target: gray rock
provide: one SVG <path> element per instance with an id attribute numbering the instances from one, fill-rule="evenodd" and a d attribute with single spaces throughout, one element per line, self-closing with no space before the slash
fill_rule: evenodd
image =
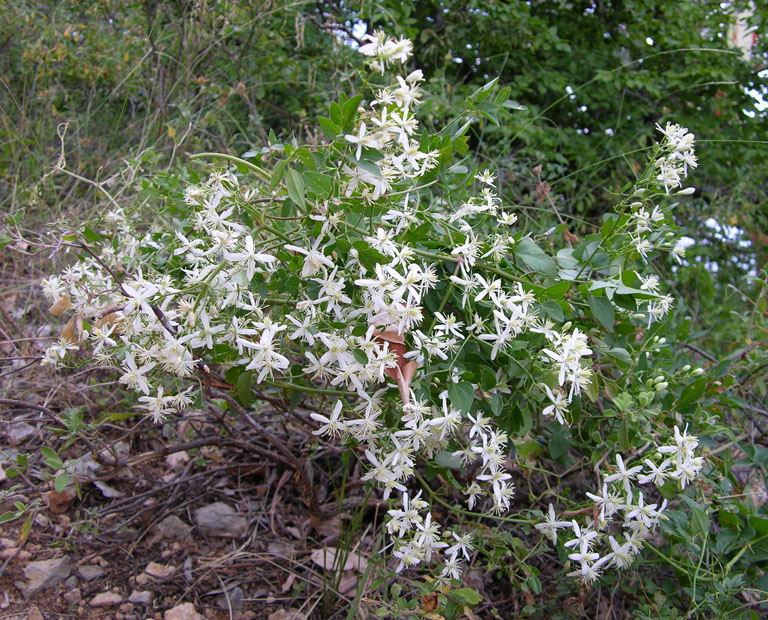
<path id="1" fill-rule="evenodd" d="M 177 516 L 171 514 L 158 524 L 157 528 L 160 535 L 167 539 L 181 541 L 187 540 L 189 538 L 191 529 L 184 521 Z"/>
<path id="2" fill-rule="evenodd" d="M 131 593 L 128 599 L 131 603 L 146 605 L 150 605 L 154 598 L 154 593 L 148 590 L 140 591 L 134 589 Z"/>
<path id="3" fill-rule="evenodd" d="M 96 595 L 90 602 L 90 606 L 95 607 L 107 607 L 117 605 L 122 602 L 122 596 L 114 592 L 104 592 Z"/>
<path id="4" fill-rule="evenodd" d="M 63 595 L 64 600 L 71 605 L 77 605 L 82 599 L 81 592 L 79 588 L 74 588 L 68 592 Z"/>
<path id="5" fill-rule="evenodd" d="M 227 610 L 231 607 L 232 611 L 238 611 L 242 610 L 244 604 L 243 600 L 245 596 L 243 591 L 238 585 L 232 589 L 219 595 L 216 600 L 217 605 L 220 609 Z"/>
<path id="6" fill-rule="evenodd" d="M 12 444 L 17 444 L 34 435 L 37 433 L 37 429 L 25 422 L 19 422 L 11 421 L 8 426 L 8 430 L 6 431 L 6 435 Z"/>
<path id="7" fill-rule="evenodd" d="M 164 620 L 205 620 L 205 618 L 198 613 L 192 603 L 184 603 L 164 612 Z"/>
<path id="8" fill-rule="evenodd" d="M 64 580 L 63 585 L 66 589 L 72 590 L 78 586 L 78 579 L 76 575 L 71 575 L 66 579 Z"/>
<path id="9" fill-rule="evenodd" d="M 104 569 L 97 565 L 86 565 L 78 567 L 77 571 L 81 578 L 86 581 L 91 581 L 96 579 L 100 577 L 104 574 Z"/>
<path id="10" fill-rule="evenodd" d="M 202 533 L 212 536 L 219 537 L 239 538 L 245 535 L 248 528 L 248 524 L 246 518 L 236 513 L 233 508 L 228 505 L 221 502 L 217 502 L 195 510 L 195 520 L 196 524 Z"/>
<path id="11" fill-rule="evenodd" d="M 44 589 L 52 587 L 64 581 L 71 574 L 70 561 L 69 555 L 64 557 L 55 559 L 32 562 L 25 567 L 24 573 L 29 582 L 25 585 L 24 591 L 25 597 L 34 594 Z"/>

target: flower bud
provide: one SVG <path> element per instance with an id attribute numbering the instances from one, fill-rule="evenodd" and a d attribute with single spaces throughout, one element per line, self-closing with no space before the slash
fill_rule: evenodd
<path id="1" fill-rule="evenodd" d="M 655 388 L 657 392 L 660 392 L 664 390 L 669 386 L 668 382 L 661 382 L 657 384 Z"/>
<path id="2" fill-rule="evenodd" d="M 678 195 L 691 195 L 695 193 L 695 188 L 693 187 L 688 187 L 681 190 L 676 193 Z"/>
<path id="3" fill-rule="evenodd" d="M 687 372 L 690 371 L 691 367 L 689 364 L 687 364 L 681 368 L 682 373 L 683 372 Z"/>
<path id="4" fill-rule="evenodd" d="M 694 368 L 693 374 L 697 376 L 705 373 L 705 370 L 702 368 L 696 368 L 695 370 Z"/>

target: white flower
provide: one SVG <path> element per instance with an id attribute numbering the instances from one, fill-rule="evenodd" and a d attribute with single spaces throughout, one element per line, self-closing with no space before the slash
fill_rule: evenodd
<path id="1" fill-rule="evenodd" d="M 246 274 L 249 281 L 252 279 L 255 273 L 256 263 L 270 264 L 276 261 L 275 257 L 268 254 L 256 252 L 254 248 L 254 241 L 251 235 L 245 236 L 245 247 L 243 251 L 233 253 L 223 250 L 224 259 L 237 262 L 244 262 L 246 265 Z"/>
<path id="2" fill-rule="evenodd" d="M 548 385 L 543 385 L 544 389 L 552 403 L 552 404 L 544 408 L 542 415 L 547 416 L 554 415 L 556 420 L 562 425 L 568 425 L 563 415 L 569 412 L 567 408 L 568 403 L 567 398 L 563 390 L 556 388 L 554 394 Z"/>
<path id="3" fill-rule="evenodd" d="M 321 423 L 321 427 L 317 430 L 312 432 L 313 434 L 322 436 L 326 435 L 335 438 L 341 435 L 347 430 L 345 421 L 340 419 L 343 404 L 342 400 L 338 400 L 334 406 L 333 410 L 329 418 L 319 413 L 314 412 L 310 414 L 311 418 Z"/>
<path id="4" fill-rule="evenodd" d="M 605 478 L 605 481 L 609 483 L 615 481 L 620 481 L 623 485 L 624 490 L 630 493 L 631 487 L 631 481 L 637 473 L 642 471 L 642 466 L 636 466 L 629 469 L 626 469 L 624 462 L 621 455 L 617 454 L 616 457 L 618 472 L 610 475 Z"/>
<path id="5" fill-rule="evenodd" d="M 150 362 L 138 368 L 134 360 L 134 356 L 132 352 L 126 352 L 123 364 L 124 373 L 119 379 L 120 383 L 125 384 L 132 388 L 142 392 L 147 396 L 149 393 L 149 385 L 144 375 L 154 368 L 156 364 L 155 362 Z"/>
<path id="6" fill-rule="evenodd" d="M 571 527 L 572 523 L 569 521 L 559 521 L 558 522 L 554 507 L 550 502 L 548 512 L 545 516 L 545 522 L 534 525 L 536 526 L 534 527 L 551 540 L 553 545 L 557 545 L 557 530 L 564 528 Z"/>

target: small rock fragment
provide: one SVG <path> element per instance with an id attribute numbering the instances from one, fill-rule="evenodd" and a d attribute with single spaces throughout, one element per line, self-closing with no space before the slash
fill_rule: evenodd
<path id="1" fill-rule="evenodd" d="M 145 569 L 145 573 L 153 577 L 166 579 L 176 573 L 177 568 L 171 565 L 165 565 L 154 562 L 150 562 Z"/>
<path id="2" fill-rule="evenodd" d="M 143 586 L 160 579 L 167 579 L 177 572 L 177 568 L 170 565 L 165 565 L 154 562 L 150 562 L 145 569 L 144 573 L 135 578 L 136 585 Z"/>
<path id="3" fill-rule="evenodd" d="M 220 609 L 227 610 L 231 609 L 234 611 L 240 611 L 243 607 L 243 600 L 245 596 L 243 591 L 238 585 L 232 589 L 219 595 L 216 600 L 217 605 Z"/>
<path id="4" fill-rule="evenodd" d="M 69 555 L 64 557 L 47 560 L 32 562 L 25 567 L 24 573 L 28 581 L 24 589 L 25 596 L 29 596 L 42 590 L 57 585 L 69 576 L 71 571 Z"/>
<path id="5" fill-rule="evenodd" d="M 26 439 L 37 433 L 37 429 L 34 427 L 24 422 L 11 421 L 8 425 L 6 435 L 12 446 L 20 443 Z"/>
<path id="6" fill-rule="evenodd" d="M 128 599 L 131 603 L 146 605 L 150 605 L 154 597 L 154 593 L 148 590 L 140 591 L 134 589 L 131 593 Z"/>
<path id="7" fill-rule="evenodd" d="M 77 571 L 81 578 L 86 581 L 91 581 L 100 577 L 104 574 L 104 569 L 97 565 L 86 565 L 78 567 Z"/>
<path id="8" fill-rule="evenodd" d="M 203 533 L 211 536 L 220 537 L 238 538 L 245 535 L 248 528 L 248 524 L 245 517 L 236 513 L 234 509 L 230 506 L 221 502 L 217 502 L 200 508 L 195 511 L 195 521 L 198 527 Z"/>
<path id="9" fill-rule="evenodd" d="M 114 592 L 104 592 L 96 595 L 90 602 L 90 606 L 95 607 L 106 607 L 116 605 L 122 603 L 122 596 Z"/>
<path id="10" fill-rule="evenodd" d="M 191 528 L 181 519 L 175 515 L 170 515 L 158 524 L 158 531 L 163 538 L 180 541 L 185 540 L 189 537 Z"/>
<path id="11" fill-rule="evenodd" d="M 27 613 L 27 620 L 44 620 L 44 618 L 37 606 L 32 606 Z"/>
<path id="12" fill-rule="evenodd" d="M 78 579 L 75 575 L 71 575 L 65 580 L 64 580 L 63 584 L 65 588 L 70 589 L 76 588 L 78 585 Z"/>
<path id="13" fill-rule="evenodd" d="M 203 616 L 198 613 L 192 603 L 184 603 L 165 612 L 164 616 L 164 620 L 206 620 Z"/>
<path id="14" fill-rule="evenodd" d="M 82 599 L 81 592 L 79 588 L 74 588 L 69 591 L 63 595 L 64 600 L 71 605 L 75 605 L 79 603 Z"/>

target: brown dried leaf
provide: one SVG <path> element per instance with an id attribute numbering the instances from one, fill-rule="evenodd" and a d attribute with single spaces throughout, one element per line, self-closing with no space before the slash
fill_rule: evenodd
<path id="1" fill-rule="evenodd" d="M 66 293 L 50 307 L 49 310 L 54 316 L 60 316 L 67 310 L 72 307 L 70 296 Z"/>
<path id="2" fill-rule="evenodd" d="M 295 574 L 291 573 L 282 585 L 281 588 L 281 594 L 285 594 L 290 591 L 295 581 Z"/>
<path id="3" fill-rule="evenodd" d="M 61 333 L 61 339 L 71 342 L 72 344 L 76 344 L 77 340 L 74 321 L 71 317 L 70 319 L 66 324 Z"/>

